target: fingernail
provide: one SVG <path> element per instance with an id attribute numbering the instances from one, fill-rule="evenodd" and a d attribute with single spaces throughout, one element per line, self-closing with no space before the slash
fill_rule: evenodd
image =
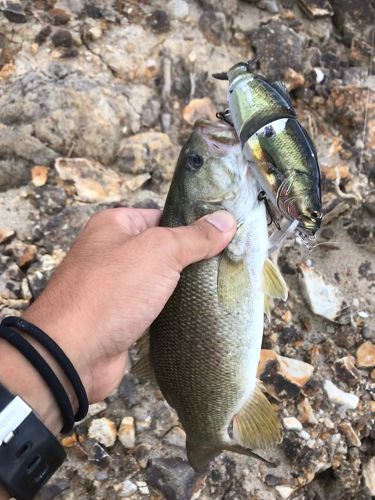
<path id="1" fill-rule="evenodd" d="M 213 213 L 207 216 L 206 220 L 220 231 L 222 232 L 226 232 L 230 231 L 234 227 L 236 223 L 235 219 L 232 214 L 226 211 L 222 210 Z"/>

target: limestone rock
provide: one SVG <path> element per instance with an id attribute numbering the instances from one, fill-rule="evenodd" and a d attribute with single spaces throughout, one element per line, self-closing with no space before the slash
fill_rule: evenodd
<path id="1" fill-rule="evenodd" d="M 19 241 L 15 241 L 7 246 L 7 251 L 11 252 L 15 258 L 18 266 L 22 267 L 36 259 L 37 251 L 38 250 L 36 246 L 31 244 L 27 244 Z"/>
<path id="2" fill-rule="evenodd" d="M 312 407 L 308 399 L 306 398 L 305 398 L 298 404 L 299 418 L 302 423 L 307 423 L 313 425 L 319 424 L 318 423 L 318 421 L 315 415 Z"/>
<path id="3" fill-rule="evenodd" d="M 362 344 L 359 347 L 356 354 L 357 366 L 361 368 L 370 368 L 375 366 L 375 344 L 369 341 L 367 341 Z"/>
<path id="4" fill-rule="evenodd" d="M 359 401 L 359 397 L 354 394 L 345 392 L 341 390 L 329 380 L 324 380 L 324 389 L 329 399 L 332 403 L 340 405 L 347 409 L 356 409 L 358 405 Z"/>
<path id="5" fill-rule="evenodd" d="M 209 97 L 202 97 L 204 98 L 194 99 L 188 103 L 183 110 L 183 118 L 188 124 L 192 125 L 199 119 L 204 119 L 215 120 L 216 116 L 216 109 L 214 105 Z"/>
<path id="6" fill-rule="evenodd" d="M 171 445 L 179 447 L 185 447 L 186 439 L 186 434 L 182 428 L 178 426 L 177 426 L 173 428 L 167 434 L 164 439 L 164 441 Z"/>
<path id="7" fill-rule="evenodd" d="M 252 34 L 252 44 L 255 48 L 257 53 L 262 54 L 261 67 L 262 71 L 268 79 L 273 80 L 283 79 L 286 69 L 291 68 L 297 72 L 301 72 L 303 59 L 303 51 L 305 43 L 305 39 L 303 36 L 279 21 L 274 20 L 261 27 Z"/>
<path id="8" fill-rule="evenodd" d="M 115 171 L 104 167 L 99 162 L 91 162 L 84 158 L 58 158 L 55 163 L 55 167 L 62 180 L 73 181 L 76 191 L 78 199 L 85 202 L 112 202 L 119 201 L 123 195 L 123 188 L 121 179 Z"/>
<path id="9" fill-rule="evenodd" d="M 107 447 L 113 446 L 116 440 L 116 435 L 117 435 L 115 422 L 105 417 L 101 418 L 95 419 L 94 418 L 90 424 L 88 434 L 90 438 L 95 440 Z"/>
<path id="10" fill-rule="evenodd" d="M 342 313 L 349 309 L 345 304 L 345 300 L 339 289 L 329 283 L 327 283 L 322 274 L 313 267 L 308 267 L 304 262 L 300 266 L 301 275 L 300 276 L 300 282 L 304 296 L 312 311 L 318 315 L 333 322 L 338 322 L 344 324 L 350 323 L 350 315 Z"/>
<path id="11" fill-rule="evenodd" d="M 32 175 L 32 182 L 34 186 L 39 187 L 45 185 L 47 181 L 48 175 L 48 171 L 49 171 L 47 166 L 39 165 L 33 167 L 31 171 Z"/>
<path id="12" fill-rule="evenodd" d="M 165 180 L 170 180 L 174 171 L 177 155 L 177 149 L 172 143 L 168 135 L 160 132 L 144 132 L 124 139 L 121 141 L 117 155 L 116 166 L 122 172 L 137 174 L 153 173 L 160 170 Z"/>
<path id="13" fill-rule="evenodd" d="M 350 422 L 343 422 L 339 425 L 339 429 L 346 438 L 348 445 L 349 446 L 360 447 L 361 445 L 361 441 L 358 435 L 354 430 Z"/>
<path id="14" fill-rule="evenodd" d="M 127 479 L 122 483 L 121 488 L 119 491 L 119 497 L 122 498 L 127 498 L 131 496 L 136 493 L 138 489 L 136 484 L 131 481 Z"/>
<path id="15" fill-rule="evenodd" d="M 122 419 L 118 432 L 118 438 L 124 447 L 130 449 L 135 447 L 135 433 L 134 418 L 131 416 L 127 416 Z"/>
<path id="16" fill-rule="evenodd" d="M 269 393 L 278 399 L 286 396 L 294 398 L 300 394 L 301 389 L 310 379 L 314 370 L 313 366 L 302 361 L 277 355 L 273 350 L 262 349 L 257 372 L 257 376 L 265 385 Z"/>
<path id="17" fill-rule="evenodd" d="M 293 417 L 284 417 L 282 420 L 283 425 L 285 429 L 285 430 L 294 431 L 302 431 L 303 427 L 301 423 L 297 418 Z"/>
<path id="18" fill-rule="evenodd" d="M 363 467 L 363 472 L 362 472 L 365 484 L 371 496 L 375 496 L 375 457 L 372 457 Z"/>

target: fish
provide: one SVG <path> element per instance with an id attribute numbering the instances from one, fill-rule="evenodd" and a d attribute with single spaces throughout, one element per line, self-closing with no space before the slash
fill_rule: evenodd
<path id="1" fill-rule="evenodd" d="M 143 371 L 152 370 L 166 400 L 176 411 L 186 434 L 186 445 L 189 462 L 197 473 L 205 471 L 212 460 L 224 450 L 261 458 L 254 453 L 255 449 L 270 450 L 281 441 L 282 433 L 279 419 L 256 377 L 262 342 L 266 297 L 287 299 L 287 287 L 278 269 L 268 258 L 268 231 L 265 204 L 258 200 L 259 186 L 248 167 L 233 127 L 223 122 L 199 120 L 181 151 L 167 197 L 161 221 L 161 226 L 172 227 L 187 225 L 201 217 L 220 209 L 230 211 L 237 220 L 237 231 L 226 249 L 218 256 L 190 265 L 182 271 L 177 287 L 158 317 L 150 327 L 148 346 L 138 365 Z"/>
<path id="2" fill-rule="evenodd" d="M 262 189 L 277 210 L 290 221 L 298 220 L 297 229 L 303 237 L 314 238 L 322 223 L 321 179 L 317 151 L 306 129 L 299 123 L 288 92 L 283 82 L 279 81 L 272 83 L 252 72 L 253 61 L 246 63 L 237 63 L 225 73 L 213 74 L 215 78 L 229 80 L 228 102 L 231 119 L 243 149 L 243 154 L 248 161 Z"/>

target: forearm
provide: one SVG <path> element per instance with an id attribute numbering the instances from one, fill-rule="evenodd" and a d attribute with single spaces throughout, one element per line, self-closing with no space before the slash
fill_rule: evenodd
<path id="1" fill-rule="evenodd" d="M 52 393 L 45 382 L 39 374 L 27 360 L 12 346 L 3 339 L 0 338 L 0 383 L 6 387 L 10 392 L 21 397 L 32 409 L 35 414 L 54 435 L 58 434 L 63 424 L 60 411 Z M 64 386 L 71 401 L 74 411 L 76 410 L 76 400 L 69 383 L 65 378 L 60 369 L 46 351 L 30 338 L 25 335 L 28 341 L 33 343 L 34 347 L 39 351 L 56 373 Z M 4 500 L 9 498 L 9 494 L 0 486 L 0 500 Z"/>

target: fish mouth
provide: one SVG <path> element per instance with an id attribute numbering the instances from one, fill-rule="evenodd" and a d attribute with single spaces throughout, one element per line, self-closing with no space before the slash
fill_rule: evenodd
<path id="1" fill-rule="evenodd" d="M 239 143 L 235 130 L 232 126 L 222 120 L 215 122 L 207 120 L 198 120 L 194 126 L 194 132 L 198 134 L 206 143 L 211 154 L 215 156 L 225 156 L 231 150 L 233 146 Z"/>

